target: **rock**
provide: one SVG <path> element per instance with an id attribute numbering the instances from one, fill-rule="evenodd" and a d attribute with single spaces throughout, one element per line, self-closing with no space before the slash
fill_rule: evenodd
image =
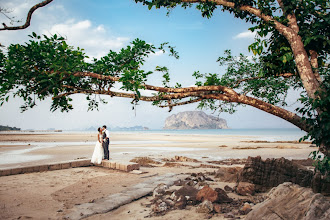
<path id="1" fill-rule="evenodd" d="M 219 200 L 218 193 L 214 190 L 208 186 L 204 186 L 197 194 L 196 198 L 197 200 L 202 202 L 206 200 L 207 200 L 213 203 L 214 202 L 218 201 Z"/>
<path id="2" fill-rule="evenodd" d="M 213 209 L 213 205 L 212 202 L 208 200 L 204 200 L 201 204 L 198 205 L 196 211 L 199 213 L 208 213 L 212 212 L 214 208 Z"/>
<path id="3" fill-rule="evenodd" d="M 330 182 L 328 178 L 327 180 L 327 177 L 322 175 L 318 170 L 314 175 L 312 179 L 311 186 L 313 190 L 313 192 L 318 193 L 322 193 L 324 195 L 329 196 L 330 194 Z"/>
<path id="4" fill-rule="evenodd" d="M 155 203 L 152 208 L 152 211 L 157 214 L 163 213 L 167 211 L 169 208 L 166 202 L 160 200 L 160 201 Z"/>
<path id="5" fill-rule="evenodd" d="M 213 206 L 215 212 L 218 213 L 222 213 L 222 209 L 220 204 L 214 203 Z"/>
<path id="6" fill-rule="evenodd" d="M 166 118 L 165 123 L 164 129 L 228 129 L 227 123 L 225 119 L 223 119 L 209 115 L 208 115 L 201 111 L 185 111 L 187 112 L 183 112 L 176 114 L 172 115 Z"/>
<path id="7" fill-rule="evenodd" d="M 307 169 L 296 164 L 291 161 L 284 158 L 262 160 L 260 156 L 256 157 L 249 157 L 244 167 L 240 173 L 238 177 L 238 182 L 249 182 L 255 184 L 256 190 L 258 192 L 263 192 L 267 190 L 284 182 L 292 182 L 298 184 L 302 186 L 310 186 L 313 174 L 313 172 Z"/>
<path id="8" fill-rule="evenodd" d="M 153 191 L 153 197 L 158 197 L 164 195 L 166 191 L 168 188 L 168 186 L 166 184 L 162 183 L 158 185 L 157 186 Z"/>
<path id="9" fill-rule="evenodd" d="M 173 160 L 173 162 L 200 162 L 196 159 L 190 158 L 183 156 L 175 156 L 171 161 Z"/>
<path id="10" fill-rule="evenodd" d="M 246 216 L 246 220 L 263 219 L 267 219 L 278 220 L 282 219 L 303 220 L 323 220 L 330 219 L 330 202 L 322 195 L 313 193 L 310 188 L 305 188 L 293 183 L 286 182 L 274 188 L 267 194 L 267 198 L 265 201 L 254 206 L 252 211 Z"/>
<path id="11" fill-rule="evenodd" d="M 219 178 L 221 181 L 226 182 L 237 182 L 238 176 L 242 168 L 238 167 L 222 167 L 218 169 L 215 175 L 215 178 Z"/>
<path id="12" fill-rule="evenodd" d="M 228 197 L 227 193 L 223 190 L 219 188 L 217 188 L 214 190 L 208 186 L 205 186 L 198 192 L 196 197 L 197 201 L 203 201 L 207 200 L 213 203 L 213 202 L 222 203 L 232 202 L 233 201 L 232 199 Z"/>
<path id="13" fill-rule="evenodd" d="M 179 201 L 177 200 L 181 197 L 179 196 L 184 196 L 189 204 L 193 204 L 197 203 L 197 199 L 196 198 L 198 191 L 197 189 L 191 186 L 190 186 L 187 185 L 182 187 L 171 195 L 171 199 L 174 201 Z"/>
<path id="14" fill-rule="evenodd" d="M 230 212 L 229 213 L 225 213 L 224 216 L 225 218 L 229 218 L 234 219 L 235 217 L 234 213 Z"/>
<path id="15" fill-rule="evenodd" d="M 185 182 L 186 181 L 184 181 L 180 179 L 178 181 L 177 179 L 174 183 L 175 186 L 183 186 Z"/>
<path id="16" fill-rule="evenodd" d="M 233 190 L 230 186 L 226 185 L 224 188 L 224 190 L 228 192 L 232 192 Z"/>
<path id="17" fill-rule="evenodd" d="M 215 190 L 218 194 L 218 201 L 216 202 L 221 203 L 228 203 L 233 201 L 233 199 L 229 197 L 228 197 L 227 193 L 223 190 L 219 188 L 215 188 Z"/>
<path id="18" fill-rule="evenodd" d="M 255 185 L 247 182 L 239 182 L 237 186 L 236 187 L 236 192 L 237 194 L 245 196 L 250 195 L 254 195 L 255 191 Z"/>
<path id="19" fill-rule="evenodd" d="M 247 215 L 252 209 L 251 205 L 249 203 L 245 203 L 241 209 L 239 210 L 239 214 L 243 215 Z"/>
<path id="20" fill-rule="evenodd" d="M 173 207 L 175 204 L 175 202 L 170 199 L 166 199 L 162 200 L 170 207 Z"/>
<path id="21" fill-rule="evenodd" d="M 181 195 L 180 195 L 176 201 L 174 206 L 179 209 L 184 209 L 186 207 L 187 203 L 187 198 L 185 196 Z"/>

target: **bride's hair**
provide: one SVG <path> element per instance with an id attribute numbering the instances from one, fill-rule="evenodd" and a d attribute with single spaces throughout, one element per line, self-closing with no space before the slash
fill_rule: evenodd
<path id="1" fill-rule="evenodd" d="M 99 126 L 98 131 L 99 132 L 100 132 L 101 128 Z"/>

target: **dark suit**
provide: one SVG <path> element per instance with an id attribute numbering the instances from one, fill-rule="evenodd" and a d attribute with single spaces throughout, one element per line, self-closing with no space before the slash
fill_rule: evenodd
<path id="1" fill-rule="evenodd" d="M 109 159 L 109 137 L 107 137 L 105 131 L 103 134 L 103 141 L 102 145 L 104 152 L 104 159 Z"/>

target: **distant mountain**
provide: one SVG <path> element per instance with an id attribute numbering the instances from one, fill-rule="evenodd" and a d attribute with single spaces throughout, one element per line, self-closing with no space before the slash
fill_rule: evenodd
<path id="1" fill-rule="evenodd" d="M 122 130 L 129 131 L 144 130 L 149 130 L 149 129 L 148 127 L 138 126 L 134 126 L 132 127 L 115 127 L 110 129 L 113 130 Z"/>
<path id="2" fill-rule="evenodd" d="M 129 131 L 144 130 L 149 130 L 149 128 L 147 127 L 141 126 L 125 127 L 120 127 L 116 126 L 118 127 L 111 127 L 110 129 L 108 128 L 110 130 L 114 130 Z M 92 126 L 86 129 L 88 131 L 97 131 L 97 127 L 94 127 Z"/>
<path id="3" fill-rule="evenodd" d="M 166 118 L 165 123 L 164 129 L 216 129 L 228 129 L 227 123 L 225 119 L 220 118 L 209 115 L 201 111 L 187 111 L 172 115 Z"/>
<path id="4" fill-rule="evenodd" d="M 17 131 L 22 129 L 20 128 L 13 127 L 5 126 L 0 125 L 0 131 L 15 131 L 16 130 Z"/>

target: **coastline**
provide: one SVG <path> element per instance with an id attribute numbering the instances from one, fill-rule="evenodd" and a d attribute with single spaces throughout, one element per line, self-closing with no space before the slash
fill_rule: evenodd
<path id="1" fill-rule="evenodd" d="M 138 132 L 112 132 L 110 140 L 110 156 L 111 160 L 128 161 L 137 157 L 147 157 L 161 163 L 152 167 L 140 167 L 143 174 L 139 175 L 96 167 L 74 168 L 61 170 L 5 176 L 0 177 L 0 219 L 25 219 L 29 218 L 44 219 L 61 219 L 73 209 L 76 204 L 87 203 L 124 191 L 129 187 L 140 183 L 155 176 L 159 176 L 170 173 L 180 174 L 199 173 L 213 173 L 222 166 L 226 167 L 231 165 L 222 165 L 212 162 L 231 158 L 243 158 L 260 155 L 263 159 L 284 157 L 288 159 L 307 159 L 310 152 L 316 149 L 309 143 L 298 143 L 289 141 L 277 142 L 256 141 L 255 136 L 200 134 L 158 133 Z M 10 163 L 0 163 L 0 168 L 16 167 L 25 166 L 83 158 L 87 159 L 91 157 L 96 139 L 96 133 L 71 132 L 45 133 L 15 133 L 6 134 L 0 133 L 0 160 L 6 158 Z M 88 219 L 143 219 L 151 210 L 140 204 L 149 203 L 149 198 L 145 197 L 110 212 L 89 217 Z M 183 212 L 187 219 L 201 219 L 206 218 L 204 214 L 186 210 L 175 210 L 170 213 L 172 219 L 181 219 Z M 174 158 L 175 156 L 188 157 L 198 162 L 182 162 L 181 165 L 167 166 L 165 161 Z M 222 188 L 226 185 L 234 188 L 235 183 L 225 183 L 220 181 L 213 183 Z M 153 217 L 148 219 L 168 219 L 169 215 Z M 236 164 L 232 166 L 241 167 L 244 165 Z M 224 219 L 223 215 L 219 215 L 219 219 Z M 24 161 L 27 157 L 32 160 Z M 41 155 L 47 157 L 40 159 Z M 236 196 L 232 192 L 230 196 Z M 8 158 L 12 158 L 11 162 Z"/>
<path id="2" fill-rule="evenodd" d="M 234 159 L 260 155 L 262 158 L 273 157 L 277 158 L 282 156 L 288 159 L 306 159 L 311 151 L 315 150 L 310 143 L 294 143 L 290 141 L 286 142 L 286 137 L 279 143 L 277 140 L 283 136 L 279 135 L 276 138 L 268 136 L 254 136 L 231 134 L 209 134 L 204 130 L 199 134 L 195 131 L 161 131 L 142 132 L 138 131 L 130 132 L 117 131 L 111 132 L 110 145 L 111 157 L 114 159 L 120 159 L 128 161 L 138 156 L 143 157 L 151 156 L 157 158 L 172 157 L 178 154 L 200 160 L 207 158 L 215 160 L 234 158 Z M 91 157 L 96 140 L 96 132 L 71 132 L 40 133 L 14 132 L 0 133 L 0 162 L 2 158 L 1 167 L 32 165 L 40 163 L 73 160 L 79 158 L 83 158 L 87 159 Z M 293 137 L 290 139 L 297 141 L 297 138 Z"/>

